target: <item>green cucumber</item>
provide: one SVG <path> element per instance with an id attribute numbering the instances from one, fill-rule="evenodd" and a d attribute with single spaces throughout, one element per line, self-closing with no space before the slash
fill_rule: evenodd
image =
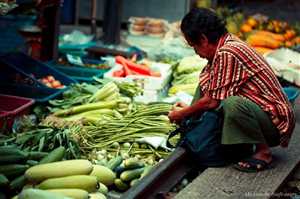
<path id="1" fill-rule="evenodd" d="M 42 164 L 56 162 L 62 160 L 65 154 L 65 148 L 61 146 L 62 147 L 59 147 L 50 152 L 50 153 L 41 160 L 40 160 L 39 164 Z"/>
<path id="2" fill-rule="evenodd" d="M 115 179 L 114 182 L 115 187 L 116 186 L 118 190 L 122 191 L 126 191 L 129 187 L 127 184 L 120 179 Z"/>
<path id="3" fill-rule="evenodd" d="M 38 164 L 39 164 L 39 162 L 34 160 L 27 160 L 26 164 L 28 164 L 30 166 L 34 166 Z"/>
<path id="4" fill-rule="evenodd" d="M 103 194 L 106 195 L 107 195 L 108 191 L 108 190 L 107 186 L 102 183 L 99 183 L 99 187 L 98 191 Z"/>
<path id="5" fill-rule="evenodd" d="M 123 164 L 119 165 L 119 166 L 114 169 L 116 170 L 114 170 L 117 176 L 121 176 L 120 175 L 124 170 L 125 172 L 125 168 Z"/>
<path id="6" fill-rule="evenodd" d="M 143 173 L 144 169 L 145 168 L 137 168 L 139 169 L 127 170 L 123 172 L 122 173 L 120 176 L 121 180 L 126 181 L 130 181 L 136 178 L 139 178 L 142 173 Z"/>
<path id="7" fill-rule="evenodd" d="M 21 190 L 24 186 L 26 184 L 26 180 L 25 175 L 22 175 L 16 178 L 10 182 L 9 186 L 11 190 Z"/>
<path id="8" fill-rule="evenodd" d="M 23 155 L 28 156 L 28 153 L 18 149 L 18 148 L 10 146 L 3 146 L 1 147 L 0 148 L 0 153 L 1 157 L 3 155 Z"/>
<path id="9" fill-rule="evenodd" d="M 33 160 L 39 161 L 43 158 L 47 156 L 48 154 L 47 152 L 43 152 L 31 151 L 30 153 L 29 151 L 28 158 L 28 159 Z"/>
<path id="10" fill-rule="evenodd" d="M 150 173 L 153 167 L 154 166 L 149 165 L 147 166 L 145 166 L 143 173 L 141 175 L 140 179 L 147 175 L 149 173 Z"/>
<path id="11" fill-rule="evenodd" d="M 131 188 L 132 187 L 140 181 L 140 179 L 133 179 L 130 183 Z"/>
<path id="12" fill-rule="evenodd" d="M 121 156 L 116 156 L 118 157 L 113 158 L 108 162 L 107 167 L 114 171 L 118 166 L 122 163 L 123 159 Z"/>
<path id="13" fill-rule="evenodd" d="M 90 193 L 89 195 L 89 199 L 107 199 L 105 195 L 101 193 L 97 192 L 98 193 Z"/>
<path id="14" fill-rule="evenodd" d="M 125 169 L 134 169 L 144 167 L 144 163 L 141 161 L 140 161 L 136 158 L 131 158 L 124 160 L 124 165 Z"/>
<path id="15" fill-rule="evenodd" d="M 5 187 L 9 184 L 9 180 L 6 178 L 7 177 L 2 174 L 0 174 L 0 188 Z"/>
<path id="16" fill-rule="evenodd" d="M 26 162 L 27 158 L 28 157 L 24 154 L 20 155 L 22 154 L 16 154 L 14 155 L 1 155 L 0 161 L 0 165 L 11 164 L 19 163 L 23 163 Z"/>
<path id="17" fill-rule="evenodd" d="M 108 168 L 104 166 L 98 165 L 93 165 L 93 171 L 89 174 L 92 176 L 96 176 L 99 182 L 100 182 L 108 186 L 112 185 L 114 182 L 114 178 L 115 180 L 116 176 L 114 172 Z"/>
<path id="18" fill-rule="evenodd" d="M 19 150 L 15 147 L 17 146 L 8 145 L 6 146 L 0 146 L 0 153 L 1 155 L 6 154 L 8 154 L 12 152 L 12 151 Z"/>
<path id="19" fill-rule="evenodd" d="M 1 173 L 7 177 L 7 178 L 11 178 L 24 174 L 24 173 L 29 167 L 28 165 L 14 164 L 11 164 L 7 165 L 0 165 L 0 173 Z"/>

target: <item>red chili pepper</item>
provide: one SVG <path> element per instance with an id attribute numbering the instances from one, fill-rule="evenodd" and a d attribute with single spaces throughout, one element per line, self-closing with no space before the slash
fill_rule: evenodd
<path id="1" fill-rule="evenodd" d="M 119 69 L 121 70 L 114 71 L 112 75 L 114 76 L 112 77 L 125 77 L 125 74 L 123 69 Z"/>
<path id="2" fill-rule="evenodd" d="M 137 64 L 133 62 L 128 60 L 125 58 L 121 56 L 116 56 L 115 58 L 116 62 L 124 66 L 125 64 L 127 68 L 133 72 L 138 73 L 136 74 L 151 76 L 151 70 L 147 67 L 143 65 Z"/>

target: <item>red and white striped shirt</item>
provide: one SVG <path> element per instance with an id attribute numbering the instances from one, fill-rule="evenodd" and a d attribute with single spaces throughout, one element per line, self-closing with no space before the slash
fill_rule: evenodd
<path id="1" fill-rule="evenodd" d="M 200 75 L 200 87 L 203 93 L 208 92 L 213 99 L 223 100 L 230 96 L 239 96 L 244 97 L 254 102 L 264 110 L 270 117 L 272 121 L 279 131 L 281 135 L 280 145 L 286 147 L 295 125 L 295 117 L 291 105 L 283 92 L 280 84 L 271 68 L 264 58 L 244 42 L 230 34 L 226 34 L 219 41 L 215 56 L 211 64 L 208 64 L 203 70 Z"/>

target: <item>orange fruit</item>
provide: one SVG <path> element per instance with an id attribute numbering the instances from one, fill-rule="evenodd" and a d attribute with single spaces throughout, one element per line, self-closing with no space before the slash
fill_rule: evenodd
<path id="1" fill-rule="evenodd" d="M 243 24 L 241 27 L 241 32 L 246 33 L 251 32 L 252 31 L 252 27 L 251 26 L 247 24 Z"/>
<path id="2" fill-rule="evenodd" d="M 298 36 L 296 37 L 292 40 L 295 44 L 300 44 L 300 36 Z"/>
<path id="3" fill-rule="evenodd" d="M 285 47 L 292 47 L 294 45 L 293 42 L 289 41 L 286 41 L 285 43 Z"/>
<path id="4" fill-rule="evenodd" d="M 258 22 L 253 18 L 249 18 L 246 23 L 252 27 L 252 28 L 257 26 L 258 24 Z"/>
<path id="5" fill-rule="evenodd" d="M 285 40 L 290 40 L 296 36 L 296 34 L 295 30 L 292 29 L 286 30 L 285 34 L 284 35 L 284 37 L 287 39 Z"/>

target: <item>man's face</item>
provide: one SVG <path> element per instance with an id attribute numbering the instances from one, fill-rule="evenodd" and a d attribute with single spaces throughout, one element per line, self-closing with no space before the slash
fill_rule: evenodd
<path id="1" fill-rule="evenodd" d="M 199 55 L 200 57 L 205 58 L 209 60 L 211 57 L 211 51 L 209 47 L 209 44 L 207 39 L 200 39 L 199 42 L 195 43 L 191 42 L 187 39 L 186 38 L 187 43 L 194 49 L 195 53 Z"/>

